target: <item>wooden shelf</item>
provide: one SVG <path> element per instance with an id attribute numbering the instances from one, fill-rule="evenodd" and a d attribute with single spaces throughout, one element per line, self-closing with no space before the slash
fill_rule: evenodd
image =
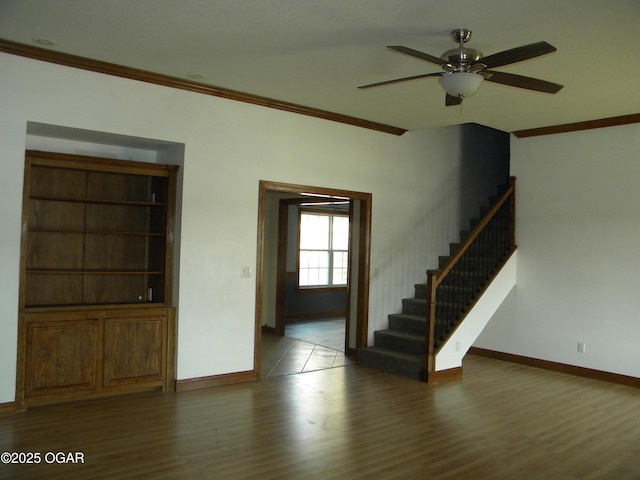
<path id="1" fill-rule="evenodd" d="M 176 167 L 136 162 L 126 162 L 45 152 L 28 151 L 25 169 L 25 192 L 23 214 L 23 240 L 20 309 L 24 311 L 45 306 L 112 304 L 120 299 L 124 304 L 139 298 L 148 298 L 147 292 L 151 287 L 156 301 L 171 303 L 172 244 L 174 217 Z M 113 281 L 105 282 L 96 277 L 111 277 Z M 137 277 L 135 281 L 123 277 Z"/>
<path id="2" fill-rule="evenodd" d="M 174 216 L 177 167 L 172 166 L 34 151 L 26 151 L 20 279 L 17 403 L 21 406 L 83 396 L 155 388 L 171 389 L 174 379 L 174 311 L 172 303 Z"/>

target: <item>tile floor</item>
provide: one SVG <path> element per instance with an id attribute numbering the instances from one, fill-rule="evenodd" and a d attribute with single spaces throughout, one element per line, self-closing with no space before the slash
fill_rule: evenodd
<path id="1" fill-rule="evenodd" d="M 334 318 L 332 319 L 307 320 L 287 322 L 285 326 L 285 336 L 291 338 L 318 345 L 342 352 L 344 352 L 345 346 L 345 327 L 346 318 Z"/>
<path id="2" fill-rule="evenodd" d="M 344 355 L 344 330 L 339 336 L 336 327 L 340 322 L 322 321 L 324 322 L 308 322 L 316 325 L 298 325 L 298 330 L 294 328 L 291 334 L 290 323 L 284 328 L 288 336 L 280 337 L 266 333 L 262 333 L 261 366 L 261 377 L 265 379 L 275 377 L 332 368 L 343 367 L 357 363 L 355 360 Z M 315 343 L 320 342 L 340 346 L 338 350 Z M 305 338 L 303 340 L 289 337 L 295 335 Z M 333 330 L 333 334 L 328 334 L 329 330 Z"/>

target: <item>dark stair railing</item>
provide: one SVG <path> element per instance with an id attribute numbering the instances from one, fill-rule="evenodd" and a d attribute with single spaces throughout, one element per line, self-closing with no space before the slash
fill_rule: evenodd
<path id="1" fill-rule="evenodd" d="M 440 270 L 429 270 L 427 286 L 428 297 L 426 343 L 420 374 L 420 380 L 429 382 L 429 375 L 435 371 L 435 356 L 440 348 L 461 322 L 490 283 L 515 250 L 515 177 L 510 177 L 508 187 L 470 233 L 445 265 Z"/>

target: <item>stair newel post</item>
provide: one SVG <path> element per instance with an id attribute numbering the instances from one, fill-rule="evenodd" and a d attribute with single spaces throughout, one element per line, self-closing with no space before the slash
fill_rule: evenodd
<path id="1" fill-rule="evenodd" d="M 425 352 L 422 359 L 422 364 L 420 374 L 420 380 L 424 382 L 428 382 L 430 373 L 435 371 L 434 339 L 435 335 L 436 311 L 436 291 L 438 283 L 438 272 L 427 271 L 427 293 L 428 297 L 427 304 L 426 333 L 425 344 Z"/>

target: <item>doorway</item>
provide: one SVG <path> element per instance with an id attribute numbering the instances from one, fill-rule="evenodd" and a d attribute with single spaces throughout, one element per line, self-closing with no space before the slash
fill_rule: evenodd
<path id="1" fill-rule="evenodd" d="M 345 354 L 356 359 L 359 348 L 365 346 L 367 341 L 371 210 L 372 194 L 337 189 L 261 181 L 259 196 L 257 263 L 256 272 L 256 302 L 255 347 L 254 363 L 257 376 L 260 376 L 261 359 L 260 350 L 263 329 L 281 336 L 285 334 L 283 293 L 285 287 L 284 268 L 278 268 L 278 263 L 283 261 L 283 252 L 287 226 L 281 222 L 284 205 L 307 199 L 348 202 L 350 223 L 348 274 L 345 315 Z"/>
<path id="2" fill-rule="evenodd" d="M 331 198 L 308 195 L 279 199 L 278 216 L 277 282 L 275 324 L 273 334 L 290 338 L 338 351 L 344 355 L 346 351 L 346 337 L 348 278 L 348 259 L 353 253 L 349 247 L 353 201 L 347 198 Z"/>

